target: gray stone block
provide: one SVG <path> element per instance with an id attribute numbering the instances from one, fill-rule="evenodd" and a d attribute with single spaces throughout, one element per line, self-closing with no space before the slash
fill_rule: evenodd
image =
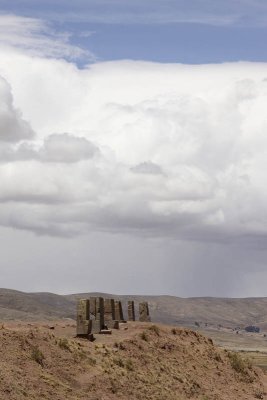
<path id="1" fill-rule="evenodd" d="M 128 320 L 131 321 L 135 321 L 135 310 L 134 301 L 128 301 Z"/>
<path id="2" fill-rule="evenodd" d="M 122 306 L 121 301 L 115 301 L 115 320 L 117 320 L 121 322 L 124 321 Z"/>
<path id="3" fill-rule="evenodd" d="M 77 325 L 76 330 L 77 336 L 86 336 L 91 333 L 91 326 L 89 317 L 90 315 L 90 309 L 89 300 L 85 299 L 82 299 L 77 302 Z"/>
<path id="4" fill-rule="evenodd" d="M 109 320 L 115 320 L 115 303 L 114 299 L 104 299 L 104 316 L 105 322 Z"/>
<path id="5" fill-rule="evenodd" d="M 140 303 L 139 304 L 139 321 L 144 322 L 150 322 L 151 320 L 150 316 L 149 315 L 149 310 L 148 303 L 146 302 L 142 302 Z"/>

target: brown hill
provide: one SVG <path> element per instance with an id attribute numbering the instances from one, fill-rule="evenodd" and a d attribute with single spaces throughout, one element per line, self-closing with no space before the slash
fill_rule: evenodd
<path id="1" fill-rule="evenodd" d="M 104 297 L 109 297 L 120 298 L 125 302 L 131 299 L 137 302 L 144 301 L 148 301 L 153 321 L 171 324 L 175 324 L 185 326 L 194 326 L 195 322 L 205 324 L 229 326 L 230 327 L 253 325 L 258 325 L 267 328 L 267 298 L 218 298 L 208 297 L 182 298 L 171 296 L 129 296 L 123 295 L 119 296 L 102 293 L 85 293 L 66 296 L 69 300 L 75 300 L 79 298 L 86 298 L 92 295 L 100 295 Z"/>
<path id="2" fill-rule="evenodd" d="M 27 293 L 6 289 L 0 289 L 0 319 L 4 320 L 9 319 L 34 320 L 39 319 L 75 318 L 76 302 L 77 298 L 85 298 L 94 295 L 101 295 L 105 297 L 121 298 L 125 305 L 127 300 L 132 299 L 137 302 L 144 301 L 149 302 L 152 319 L 156 322 L 186 326 L 192 326 L 197 322 L 203 325 L 216 325 L 220 324 L 224 326 L 234 327 L 238 326 L 243 327 L 249 325 L 257 325 L 263 328 L 267 328 L 267 298 L 250 298 L 240 299 L 218 298 L 182 298 L 171 296 L 152 296 L 120 295 L 120 296 L 102 293 L 88 293 L 68 295 L 63 296 L 50 293 Z"/>
<path id="3" fill-rule="evenodd" d="M 32 320 L 36 320 L 36 318 L 43 319 L 53 319 L 63 317 L 73 317 L 75 313 L 75 303 L 64 296 L 50 293 L 26 293 L 14 290 L 6 289 L 0 289 L 0 319 L 5 320 L 11 319 Z"/>
<path id="4" fill-rule="evenodd" d="M 75 324 L 58 322 L 54 324 L 53 330 L 44 324 L 8 323 L 0 330 L 0 400 L 42 399 L 95 400 L 129 399 L 182 400 L 186 399 L 211 400 L 250 400 L 254 398 L 266 399 L 262 383 L 263 373 L 244 361 L 238 356 L 215 347 L 212 341 L 193 331 L 165 326 L 156 326 L 151 324 L 129 323 L 108 336 L 98 335 L 94 343 L 72 337 L 75 333 Z"/>

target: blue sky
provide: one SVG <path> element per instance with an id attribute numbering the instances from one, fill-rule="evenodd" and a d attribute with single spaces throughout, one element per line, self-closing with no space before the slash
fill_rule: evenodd
<path id="1" fill-rule="evenodd" d="M 14 0 L 10 1 L 0 0 L 0 9 L 2 14 L 8 13 L 30 17 L 39 18 L 48 22 L 54 30 L 71 33 L 70 42 L 83 47 L 94 53 L 99 61 L 110 60 L 127 59 L 196 64 L 246 60 L 247 61 L 267 61 L 267 51 L 264 39 L 267 33 L 267 1 L 231 0 L 222 1 L 198 0 L 185 1 L 179 0 L 158 0 L 150 1 L 108 0 L 52 1 Z"/>

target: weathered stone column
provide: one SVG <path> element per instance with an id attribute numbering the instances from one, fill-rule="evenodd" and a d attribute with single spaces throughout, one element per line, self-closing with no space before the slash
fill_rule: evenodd
<path id="1" fill-rule="evenodd" d="M 115 316 L 115 303 L 114 299 L 104 299 L 104 324 L 110 329 L 114 328 Z"/>
<path id="2" fill-rule="evenodd" d="M 90 297 L 89 299 L 90 303 L 90 313 L 93 318 L 97 317 L 96 316 L 96 299 L 98 298 L 94 297 Z"/>
<path id="3" fill-rule="evenodd" d="M 122 307 L 121 301 L 115 301 L 115 320 L 122 322 L 124 322 L 123 312 Z"/>
<path id="4" fill-rule="evenodd" d="M 135 310 L 134 301 L 128 301 L 128 320 L 131 321 L 135 321 Z"/>
<path id="5" fill-rule="evenodd" d="M 85 299 L 82 299 L 77 301 L 77 336 L 87 336 L 91 333 L 90 314 L 90 305 L 89 300 Z"/>
<path id="6" fill-rule="evenodd" d="M 95 315 L 95 320 L 92 320 L 92 333 L 100 333 L 101 330 L 105 328 L 104 319 L 104 299 L 101 297 L 97 297 L 95 301 L 95 309 L 94 313 L 91 314 L 94 315 Z"/>
<path id="7" fill-rule="evenodd" d="M 142 302 L 140 303 L 139 304 L 139 321 L 144 322 L 150 322 L 151 320 L 150 316 L 149 315 L 149 310 L 148 303 L 146 302 Z"/>

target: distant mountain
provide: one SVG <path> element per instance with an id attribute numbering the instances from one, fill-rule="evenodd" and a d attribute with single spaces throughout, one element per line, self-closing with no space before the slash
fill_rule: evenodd
<path id="1" fill-rule="evenodd" d="M 141 301 L 148 301 L 151 315 L 153 320 L 164 323 L 191 326 L 195 325 L 195 322 L 203 324 L 214 325 L 221 325 L 231 327 L 239 326 L 244 327 L 248 325 L 258 325 L 262 327 L 267 327 L 267 298 L 223 298 L 205 297 L 183 298 L 172 296 L 138 296 L 120 295 L 120 296 L 102 293 L 85 293 L 66 296 L 68 299 L 76 301 L 79 298 L 86 298 L 92 295 L 100 295 L 104 297 L 110 297 L 119 298 L 125 303 L 131 299 L 137 303 Z"/>
<path id="2" fill-rule="evenodd" d="M 75 311 L 74 302 L 64 296 L 50 293 L 28 293 L 7 289 L 0 289 L 0 319 L 8 320 L 17 319 L 25 320 L 48 319 L 52 319 L 66 317 L 74 317 Z"/>
<path id="3" fill-rule="evenodd" d="M 51 293 L 28 293 L 7 289 L 0 289 L 0 319 L 4 320 L 11 319 L 33 320 L 40 319 L 75 318 L 77 299 L 93 296 L 113 297 L 122 301 L 126 312 L 126 302 L 129 300 L 135 300 L 137 309 L 137 304 L 141 301 L 148 301 L 150 308 L 151 316 L 153 321 L 186 326 L 193 326 L 196 322 L 200 324 L 217 325 L 221 325 L 230 327 L 256 325 L 262 328 L 267 328 L 267 298 L 246 298 L 242 299 L 234 298 L 214 298 L 210 297 L 188 298 L 182 298 L 171 296 L 155 296 L 117 295 L 102 293 L 86 293 L 67 295 L 59 295 Z"/>

